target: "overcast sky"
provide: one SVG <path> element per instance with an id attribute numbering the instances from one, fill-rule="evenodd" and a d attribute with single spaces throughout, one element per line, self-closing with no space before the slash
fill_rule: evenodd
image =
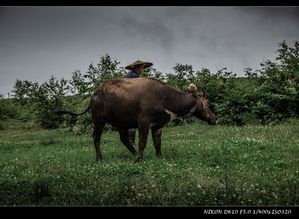
<path id="1" fill-rule="evenodd" d="M 125 66 L 137 60 L 149 61 L 154 63 L 153 67 L 164 73 L 173 72 L 173 68 L 176 63 L 193 65 L 193 70 L 210 69 L 213 73 L 218 68 L 226 67 L 240 76 L 244 76 L 244 68 L 249 67 L 255 70 L 263 60 L 269 59 L 274 60 L 278 47 L 278 43 L 284 40 L 291 46 L 299 39 L 299 7 L 267 7 L 195 6 L 190 7 L 182 6 L 94 6 L 90 7 L 84 6 L 43 6 L 27 7 L 17 6 L 13 7 L 0 7 L 0 93 L 6 96 L 12 89 L 16 79 L 45 82 L 53 75 L 59 79 L 71 79 L 71 73 L 77 69 L 86 72 L 90 63 L 97 63 L 100 57 L 107 53 L 113 58 L 121 62 L 121 66 Z"/>

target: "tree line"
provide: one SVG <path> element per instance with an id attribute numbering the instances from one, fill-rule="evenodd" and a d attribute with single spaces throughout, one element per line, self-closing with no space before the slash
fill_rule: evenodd
<path id="1" fill-rule="evenodd" d="M 273 60 L 267 60 L 259 64 L 262 68 L 255 70 L 248 68 L 244 69 L 246 77 L 240 77 L 225 68 L 220 69 L 213 73 L 208 69 L 195 70 L 192 65 L 176 63 L 173 68 L 173 72 L 164 74 L 154 68 L 145 69 L 141 76 L 158 79 L 183 91 L 187 92 L 189 83 L 193 83 L 203 90 L 209 100 L 211 109 L 220 117 L 219 124 L 230 125 L 263 124 L 279 123 L 291 118 L 298 118 L 299 108 L 299 41 L 295 41 L 292 47 L 283 41 L 278 44 L 277 57 Z M 52 112 L 59 110 L 82 111 L 88 104 L 89 98 L 92 93 L 104 80 L 124 77 L 127 73 L 117 60 L 110 57 L 108 53 L 101 56 L 98 63 L 89 65 L 87 72 L 83 73 L 79 70 L 74 71 L 70 80 L 58 79 L 53 76 L 46 82 L 41 83 L 25 80 L 16 80 L 12 93 L 14 98 L 5 99 L 0 96 L 0 120 L 14 119 L 22 121 L 35 120 L 42 128 L 75 127 L 81 127 L 80 131 L 85 132 L 90 125 L 90 115 L 87 114 L 79 118 L 75 118 L 65 115 L 58 115 Z M 183 118 L 192 123 L 192 117 Z M 174 125 L 181 122 L 173 121 Z"/>

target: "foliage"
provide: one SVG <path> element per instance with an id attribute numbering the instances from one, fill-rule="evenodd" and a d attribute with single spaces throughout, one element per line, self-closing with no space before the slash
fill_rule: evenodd
<path id="1" fill-rule="evenodd" d="M 91 63 L 88 68 L 88 71 L 84 74 L 83 74 L 78 70 L 74 71 L 72 74 L 72 79 L 70 82 L 71 86 L 72 84 L 71 91 L 74 95 L 75 94 L 86 96 L 91 94 L 104 80 L 123 77 L 125 73 L 124 69 L 117 66 L 121 63 L 116 60 L 111 59 L 111 58 L 108 54 L 104 54 L 106 55 L 100 57 L 99 64 L 98 62 L 95 66 Z"/>
<path id="2" fill-rule="evenodd" d="M 154 68 L 150 67 L 145 69 L 144 69 L 140 76 L 143 77 L 152 78 L 163 81 L 165 80 L 165 77 L 162 72 L 161 72 Z"/>
<path id="3" fill-rule="evenodd" d="M 299 113 L 299 54 L 299 41 L 295 42 L 295 47 L 290 49 L 284 41 L 279 43 L 280 49 L 277 50 L 279 56 L 275 59 L 280 62 L 274 62 L 270 60 L 261 63 L 262 68 L 253 73 L 250 69 L 246 72 L 249 79 L 252 80 L 255 85 L 252 96 L 255 96 L 255 103 L 251 111 L 258 116 L 263 124 L 271 122 L 276 122 L 283 121 L 289 118 L 298 117 Z"/>
<path id="4" fill-rule="evenodd" d="M 4 99 L 2 95 L 0 95 L 0 121 L 1 121 L 9 119 L 16 118 L 18 113 L 18 112 L 12 101 L 11 101 L 8 99 Z"/>
<path id="5" fill-rule="evenodd" d="M 22 81 L 17 79 L 13 89 L 12 92 L 14 97 L 18 100 L 21 105 L 24 105 L 29 102 L 27 101 L 30 96 L 32 88 L 33 87 L 37 85 L 37 83 L 34 83 L 30 81 L 26 80 Z"/>
<path id="6" fill-rule="evenodd" d="M 71 104 L 68 104 L 68 100 L 72 102 L 75 99 L 70 99 L 66 100 L 66 95 L 69 94 L 78 95 L 81 102 L 89 96 L 99 84 L 108 79 L 112 78 L 123 77 L 125 71 L 117 66 L 120 64 L 116 60 L 112 60 L 110 56 L 107 54 L 100 58 L 100 62 L 96 65 L 90 64 L 87 72 L 83 75 L 78 69 L 72 73 L 72 79 L 68 81 L 64 79 L 59 80 L 52 76 L 47 82 L 40 84 L 26 80 L 23 81 L 17 80 L 14 87 L 13 92 L 15 100 L 22 105 L 32 105 L 34 109 L 36 121 L 44 128 L 56 128 L 62 125 L 71 125 L 78 124 L 68 116 L 61 116 L 54 113 L 54 111 L 61 109 L 66 105 L 72 105 L 72 107 L 68 110 L 77 110 L 78 107 L 75 107 Z M 90 123 L 90 116 L 82 117 L 79 123 L 84 126 L 78 130 L 87 130 Z"/>
<path id="7" fill-rule="evenodd" d="M 194 73 L 192 65 L 185 64 L 185 65 L 177 63 L 173 68 L 175 73 L 174 74 L 172 77 L 169 73 L 168 75 L 172 80 L 169 81 L 169 84 L 171 84 L 181 90 L 187 90 L 187 88 L 186 86 L 190 83 L 194 81 Z"/>
<path id="8" fill-rule="evenodd" d="M 67 90 L 67 81 L 63 79 L 59 80 L 57 80 L 52 76 L 49 80 L 49 81 L 44 83 L 39 86 L 37 90 L 34 90 L 35 93 L 34 98 L 36 98 L 35 103 L 38 110 L 37 112 L 37 116 L 38 120 L 42 127 L 47 128 L 56 128 L 60 125 L 63 120 L 64 119 L 60 116 L 54 113 L 55 110 L 61 109 L 62 104 L 62 100 L 65 95 L 65 93 Z"/>
<path id="9" fill-rule="evenodd" d="M 54 113 L 54 111 L 61 108 L 62 104 L 62 100 L 68 90 L 68 84 L 67 80 L 62 79 L 57 81 L 54 76 L 50 76 L 52 77 L 46 82 L 39 84 L 37 82 L 23 81 L 17 80 L 13 91 L 15 99 L 22 105 L 26 103 L 34 108 L 34 112 L 36 121 L 44 128 L 57 128 L 61 123 L 63 119 L 59 116 Z"/>

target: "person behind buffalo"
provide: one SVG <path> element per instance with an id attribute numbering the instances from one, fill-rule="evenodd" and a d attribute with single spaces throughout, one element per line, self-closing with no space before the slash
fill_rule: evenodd
<path id="1" fill-rule="evenodd" d="M 140 77 L 140 75 L 144 69 L 149 67 L 153 65 L 153 63 L 149 62 L 145 62 L 138 60 L 137 61 L 125 67 L 125 69 L 130 70 L 132 71 L 124 77 L 127 78 L 136 78 Z M 129 129 L 129 139 L 132 145 L 135 146 L 135 141 L 136 129 Z"/>
<path id="2" fill-rule="evenodd" d="M 145 62 L 138 60 L 137 61 L 125 67 L 125 69 L 130 70 L 132 71 L 124 77 L 127 78 L 135 78 L 140 77 L 140 75 L 144 69 L 149 67 L 153 65 L 153 63 L 149 62 Z"/>

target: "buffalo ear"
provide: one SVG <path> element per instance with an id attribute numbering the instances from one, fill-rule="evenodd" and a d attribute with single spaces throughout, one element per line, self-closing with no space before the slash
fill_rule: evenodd
<path id="1" fill-rule="evenodd" d="M 189 86 L 189 90 L 194 94 L 195 94 L 199 91 L 198 90 L 195 84 L 191 83 Z"/>

